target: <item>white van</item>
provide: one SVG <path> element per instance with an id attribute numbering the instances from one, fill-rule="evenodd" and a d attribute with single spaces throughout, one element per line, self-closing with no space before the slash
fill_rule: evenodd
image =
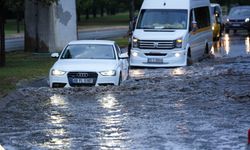
<path id="1" fill-rule="evenodd" d="M 133 66 L 162 67 L 173 67 L 190 65 L 194 61 L 196 61 L 203 57 L 204 54 L 208 54 L 212 46 L 212 33 L 210 7 L 210 0 L 144 0 L 132 36 L 132 45 L 130 59 L 130 65 Z"/>

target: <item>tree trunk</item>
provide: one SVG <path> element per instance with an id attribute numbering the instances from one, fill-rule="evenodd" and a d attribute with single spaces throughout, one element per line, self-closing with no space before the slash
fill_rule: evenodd
<path id="1" fill-rule="evenodd" d="M 101 6 L 100 11 L 100 16 L 103 17 L 104 15 L 104 6 Z"/>
<path id="2" fill-rule="evenodd" d="M 4 32 L 5 19 L 4 14 L 6 14 L 1 11 L 0 14 L 0 67 L 4 67 L 5 65 L 5 30 Z"/>
<path id="3" fill-rule="evenodd" d="M 89 10 L 87 8 L 85 12 L 86 14 L 86 20 L 90 19 L 89 18 Z"/>
<path id="4" fill-rule="evenodd" d="M 133 21 L 135 10 L 135 4 L 134 0 L 130 0 L 130 9 L 129 13 L 130 21 Z"/>
<path id="5" fill-rule="evenodd" d="M 97 9 L 96 0 L 93 0 L 92 10 L 93 18 L 96 18 L 97 16 Z"/>
<path id="6" fill-rule="evenodd" d="M 38 52 L 39 50 L 39 33 L 38 35 L 39 29 L 38 24 L 39 20 L 38 16 L 39 18 L 39 11 L 38 0 L 36 0 L 35 4 L 36 8 L 35 12 L 36 10 L 35 14 L 36 18 L 35 25 L 35 36 L 36 34 L 35 38 L 36 46 L 35 52 Z"/>
<path id="7" fill-rule="evenodd" d="M 20 20 L 21 22 L 20 12 L 17 12 L 16 16 L 17 15 L 16 21 L 17 27 L 17 33 L 20 33 Z"/>

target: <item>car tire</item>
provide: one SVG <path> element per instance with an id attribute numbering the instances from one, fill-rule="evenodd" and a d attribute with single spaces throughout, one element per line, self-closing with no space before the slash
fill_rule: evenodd
<path id="1" fill-rule="evenodd" d="M 120 86 L 122 82 L 122 73 L 120 72 L 118 83 L 118 86 Z"/>
<path id="2" fill-rule="evenodd" d="M 193 60 L 192 59 L 190 50 L 188 51 L 187 60 L 187 66 L 191 66 L 193 64 Z"/>
<path id="3" fill-rule="evenodd" d="M 225 33 L 229 34 L 230 30 L 229 29 L 225 29 Z"/>

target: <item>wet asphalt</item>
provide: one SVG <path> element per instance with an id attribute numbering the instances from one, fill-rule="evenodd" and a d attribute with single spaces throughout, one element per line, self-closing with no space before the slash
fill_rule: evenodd
<path id="1" fill-rule="evenodd" d="M 208 150 L 220 149 L 225 150 L 249 150 L 250 146 L 247 143 L 247 132 L 250 127 L 250 45 L 249 37 L 243 33 L 232 33 L 224 36 L 220 42 L 214 44 L 213 52 L 214 57 L 205 59 L 191 66 L 176 68 L 159 68 L 155 69 L 145 68 L 135 68 L 130 70 L 130 79 L 120 86 L 88 87 L 64 89 L 49 89 L 45 83 L 46 79 L 37 80 L 36 84 L 21 84 L 16 91 L 1 99 L 0 106 L 0 143 L 6 150 L 47 149 L 84 149 L 102 150 L 111 149 L 121 149 L 178 150 L 191 150 L 195 149 Z"/>

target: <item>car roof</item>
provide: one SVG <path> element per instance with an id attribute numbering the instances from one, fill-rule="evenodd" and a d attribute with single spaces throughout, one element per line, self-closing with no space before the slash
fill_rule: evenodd
<path id="1" fill-rule="evenodd" d="M 99 44 L 112 45 L 116 42 L 115 41 L 105 40 L 75 40 L 77 41 L 73 41 L 69 42 L 69 45 L 76 44 Z"/>

